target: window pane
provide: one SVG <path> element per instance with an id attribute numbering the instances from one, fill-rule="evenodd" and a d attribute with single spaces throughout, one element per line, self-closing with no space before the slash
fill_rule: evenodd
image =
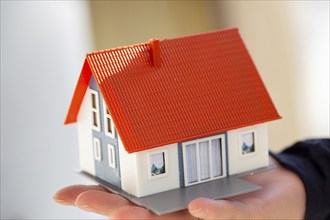
<path id="1" fill-rule="evenodd" d="M 95 127 L 99 127 L 98 126 L 97 113 L 93 111 L 92 113 L 93 115 L 93 124 Z"/>
<path id="2" fill-rule="evenodd" d="M 210 177 L 210 163 L 209 146 L 209 141 L 205 141 L 203 142 L 199 142 L 199 148 L 200 166 L 200 172 L 201 180 L 209 179 Z"/>
<path id="3" fill-rule="evenodd" d="M 246 154 L 255 152 L 255 145 L 254 136 L 254 132 L 248 132 L 250 133 L 246 133 L 242 135 L 242 147 L 241 145 L 242 150 L 242 154 Z"/>
<path id="4" fill-rule="evenodd" d="M 113 133 L 112 132 L 111 120 L 108 116 L 107 118 L 107 130 L 109 133 Z"/>
<path id="5" fill-rule="evenodd" d="M 193 183 L 198 181 L 197 168 L 197 161 L 196 148 L 196 144 L 191 144 L 186 146 L 186 155 L 187 163 L 186 161 L 187 167 L 187 178 L 188 184 Z"/>
<path id="6" fill-rule="evenodd" d="M 92 107 L 93 109 L 97 109 L 96 100 L 96 94 L 92 93 L 91 92 L 92 102 Z"/>
<path id="7" fill-rule="evenodd" d="M 162 153 L 154 154 L 151 155 L 150 158 L 151 176 L 155 176 L 157 175 L 164 174 L 166 172 L 165 167 L 165 154 L 163 151 Z"/>
<path id="8" fill-rule="evenodd" d="M 221 139 L 216 139 L 211 141 L 212 162 L 213 172 L 213 177 L 221 176 L 223 175 L 222 160 L 222 152 Z"/>

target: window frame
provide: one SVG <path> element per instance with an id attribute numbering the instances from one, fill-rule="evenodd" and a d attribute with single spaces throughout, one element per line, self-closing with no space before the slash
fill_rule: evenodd
<path id="1" fill-rule="evenodd" d="M 93 148 L 94 156 L 94 160 L 101 161 L 102 161 L 101 143 L 101 140 L 99 138 L 93 137 Z"/>
<path id="2" fill-rule="evenodd" d="M 250 129 L 238 133 L 238 150 L 239 158 L 242 159 L 254 156 L 257 154 L 258 149 L 257 138 L 257 131 L 254 129 Z M 254 150 L 255 151 L 244 154 L 243 153 L 242 144 L 243 146 L 243 135 L 247 134 L 249 133 L 253 133 L 253 136 Z"/>
<path id="3" fill-rule="evenodd" d="M 226 149 L 225 145 L 226 143 L 225 138 L 225 134 L 221 134 L 219 135 L 206 137 L 204 138 L 196 139 L 182 143 L 183 162 L 184 174 L 184 180 L 185 186 L 189 186 L 218 179 L 225 177 L 227 175 L 226 164 Z M 191 144 L 195 144 L 196 148 L 196 152 L 197 174 L 197 181 L 189 183 L 188 182 L 187 161 L 187 157 L 186 146 L 189 145 L 193 145 Z M 201 180 L 201 171 L 200 167 L 201 163 L 200 160 L 199 143 L 206 142 L 204 141 L 208 141 L 209 162 L 209 166 L 210 178 L 205 179 Z M 215 176 L 213 167 L 212 146 L 212 140 L 217 140 L 218 139 L 222 142 L 220 143 L 221 151 L 221 163 L 222 175 Z"/>
<path id="4" fill-rule="evenodd" d="M 163 178 L 169 175 L 168 155 L 168 151 L 167 149 L 163 149 L 161 150 L 151 151 L 147 153 L 147 166 L 148 178 L 149 180 L 153 180 L 161 178 Z M 152 155 L 160 154 L 163 153 L 164 163 L 165 169 L 165 173 L 163 173 L 156 175 L 153 176 L 151 172 L 152 163 L 151 158 Z"/>
<path id="5" fill-rule="evenodd" d="M 115 146 L 111 144 L 109 144 L 107 145 L 108 149 L 107 147 L 108 151 L 108 163 L 111 168 L 116 168 L 116 157 Z"/>
<path id="6" fill-rule="evenodd" d="M 101 131 L 100 111 L 99 93 L 96 90 L 90 89 L 91 106 L 92 118 L 92 126 L 93 130 L 100 131 Z M 95 98 L 95 107 L 92 105 L 94 104 L 93 99 L 93 95 Z M 95 119 L 97 124 L 96 126 L 95 124 Z M 94 119 L 94 115 L 95 113 L 95 117 Z"/>
<path id="7" fill-rule="evenodd" d="M 103 108 L 104 118 L 103 116 L 104 120 L 104 129 L 105 133 L 108 137 L 115 138 L 115 128 L 112 118 L 110 114 L 110 111 L 108 111 L 106 104 L 103 99 Z M 109 130 L 108 118 L 109 120 L 110 118 L 110 127 L 112 132 L 107 131 Z"/>

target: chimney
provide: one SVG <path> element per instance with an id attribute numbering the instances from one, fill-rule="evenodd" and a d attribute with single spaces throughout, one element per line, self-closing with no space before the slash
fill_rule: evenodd
<path id="1" fill-rule="evenodd" d="M 160 40 L 156 39 L 152 39 L 150 40 L 149 41 L 150 53 L 150 57 L 152 65 L 155 67 L 160 67 Z"/>

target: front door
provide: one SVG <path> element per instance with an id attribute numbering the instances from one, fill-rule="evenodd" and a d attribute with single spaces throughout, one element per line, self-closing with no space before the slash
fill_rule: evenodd
<path id="1" fill-rule="evenodd" d="M 214 136 L 201 139 L 194 140 L 183 143 L 183 154 L 184 172 L 184 176 L 185 186 L 187 186 L 208 181 L 226 176 L 225 149 L 225 134 Z"/>

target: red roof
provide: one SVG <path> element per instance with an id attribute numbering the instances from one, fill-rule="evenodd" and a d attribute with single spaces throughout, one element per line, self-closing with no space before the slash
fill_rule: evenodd
<path id="1" fill-rule="evenodd" d="M 249 54 L 239 34 L 238 29 L 230 29 L 179 38 L 160 40 L 156 52 L 150 51 L 154 46 L 147 43 L 120 48 L 89 53 L 86 58 L 65 123 L 71 123 L 76 121 L 80 106 L 91 76 L 94 76 L 114 121 L 117 130 L 127 151 L 130 153 L 211 135 L 242 127 L 274 120 L 280 118 Z"/>

